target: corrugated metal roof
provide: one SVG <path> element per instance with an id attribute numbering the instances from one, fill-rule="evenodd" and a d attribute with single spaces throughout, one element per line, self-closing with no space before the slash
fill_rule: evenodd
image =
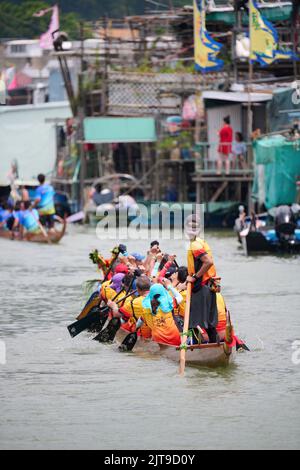
<path id="1" fill-rule="evenodd" d="M 245 102 L 249 102 L 249 97 L 251 100 L 251 102 L 261 102 L 268 101 L 272 100 L 272 94 L 264 93 L 257 93 L 237 92 L 230 92 L 210 91 L 206 91 L 202 93 L 203 99 L 210 99 L 224 101 L 238 102 L 241 103 Z"/>

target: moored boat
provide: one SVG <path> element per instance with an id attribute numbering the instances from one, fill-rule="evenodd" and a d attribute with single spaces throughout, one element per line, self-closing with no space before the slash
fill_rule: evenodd
<path id="1" fill-rule="evenodd" d="M 294 234 L 284 239 L 280 239 L 277 235 L 275 230 L 268 230 L 262 231 L 250 231 L 241 236 L 242 243 L 246 254 L 248 255 L 258 253 L 272 253 L 295 254 L 300 253 L 300 230 L 296 230 Z"/>
<path id="2" fill-rule="evenodd" d="M 293 254 L 300 253 L 300 239 L 299 208 L 298 204 L 291 207 L 287 206 L 281 206 L 273 209 L 274 226 L 266 227 L 259 223 L 260 222 L 257 216 L 253 215 L 251 223 L 245 228 L 238 233 L 239 239 L 243 246 L 246 255 L 258 253 L 270 253 Z"/>

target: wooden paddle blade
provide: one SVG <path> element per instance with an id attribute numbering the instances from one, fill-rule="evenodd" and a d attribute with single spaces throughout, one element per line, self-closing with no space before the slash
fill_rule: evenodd
<path id="1" fill-rule="evenodd" d="M 97 306 L 88 316 L 87 316 L 80 320 L 75 322 L 72 324 L 68 326 L 68 330 L 72 338 L 76 337 L 79 334 L 83 331 L 87 329 L 94 323 L 98 320 L 100 315 L 105 314 L 105 312 L 100 310 Z"/>
<path id="2" fill-rule="evenodd" d="M 92 339 L 101 343 L 108 343 L 113 342 L 117 333 L 121 326 L 121 320 L 118 318 L 113 318 L 109 323 L 107 327 L 96 336 L 96 337 Z"/>
<path id="3" fill-rule="evenodd" d="M 128 334 L 122 343 L 119 347 L 119 351 L 124 352 L 128 352 L 132 351 L 136 344 L 138 339 L 138 336 L 136 332 Z"/>

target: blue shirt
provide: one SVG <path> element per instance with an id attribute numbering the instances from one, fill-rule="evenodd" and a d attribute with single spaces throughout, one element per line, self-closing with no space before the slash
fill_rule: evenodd
<path id="1" fill-rule="evenodd" d="M 38 203 L 37 207 L 39 211 L 40 215 L 51 215 L 55 214 L 54 200 L 54 196 L 55 192 L 52 186 L 47 184 L 43 184 L 36 189 L 35 195 L 35 199 L 40 199 L 39 203 Z"/>
<path id="2" fill-rule="evenodd" d="M 6 222 L 9 218 L 10 217 L 13 215 L 10 211 L 2 209 L 1 207 L 0 209 L 0 223 L 2 222 Z"/>
<path id="3" fill-rule="evenodd" d="M 18 219 L 20 224 L 28 231 L 33 231 L 39 228 L 38 219 L 39 221 L 39 215 L 37 210 L 35 209 L 31 210 L 29 209 L 24 211 L 20 211 L 18 214 Z"/>

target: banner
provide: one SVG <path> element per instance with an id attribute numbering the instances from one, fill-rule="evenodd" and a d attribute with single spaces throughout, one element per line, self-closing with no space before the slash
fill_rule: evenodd
<path id="1" fill-rule="evenodd" d="M 250 58 L 253 62 L 258 61 L 262 66 L 266 66 L 279 59 L 296 59 L 295 55 L 292 51 L 288 52 L 279 49 L 279 39 L 278 34 L 272 23 L 265 19 L 260 12 L 257 4 L 255 0 L 250 0 L 249 3 L 250 25 L 250 45 L 251 43 Z"/>
<path id="2" fill-rule="evenodd" d="M 196 69 L 202 72 L 210 72 L 220 70 L 223 68 L 224 62 L 216 57 L 223 46 L 213 39 L 212 39 L 206 29 L 206 21 L 205 0 L 194 0 L 194 36 L 195 58 Z"/>
<path id="3" fill-rule="evenodd" d="M 48 31 L 40 36 L 40 48 L 49 50 L 53 49 L 53 42 L 56 36 L 52 37 L 54 32 L 59 30 L 59 10 L 57 5 L 54 6 L 54 7 L 42 10 L 41 10 L 33 15 L 35 17 L 41 17 L 48 13 L 48 12 L 52 11 L 52 15 L 51 20 Z"/>
<path id="4" fill-rule="evenodd" d="M 13 66 L 8 68 L 5 71 L 5 77 L 6 87 L 9 92 L 18 88 L 17 79 L 17 75 L 16 68 Z"/>

